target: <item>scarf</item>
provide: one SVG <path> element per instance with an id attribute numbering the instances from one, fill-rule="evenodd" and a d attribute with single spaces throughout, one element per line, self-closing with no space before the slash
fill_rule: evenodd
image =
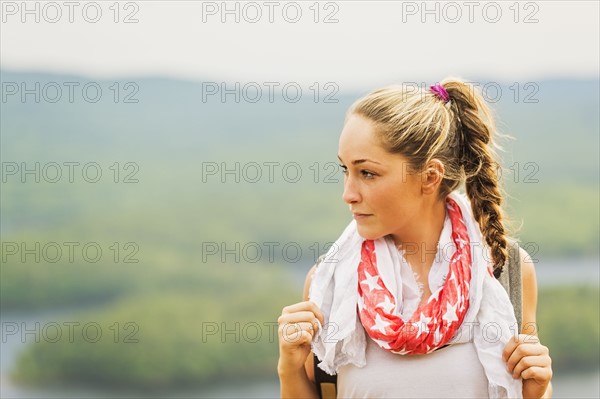
<path id="1" fill-rule="evenodd" d="M 424 304 L 423 312 L 416 312 L 422 295 L 410 282 L 415 280 L 412 270 L 389 236 L 367 241 L 358 234 L 355 220 L 351 222 L 327 253 L 314 274 L 309 288 L 309 299 L 319 307 L 325 316 L 325 323 L 313 338 L 312 350 L 319 360 L 318 367 L 330 374 L 335 374 L 341 366 L 351 363 L 358 367 L 366 366 L 366 340 L 365 331 L 370 325 L 368 320 L 365 328 L 361 319 L 370 320 L 368 315 L 360 316 L 361 310 L 367 309 L 376 325 L 378 313 L 381 320 L 386 313 L 396 326 L 377 329 L 374 337 L 369 334 L 380 347 L 402 355 L 429 353 L 452 339 L 449 335 L 471 334 L 476 351 L 487 378 L 489 396 L 501 398 L 522 398 L 522 379 L 512 379 L 501 356 L 504 346 L 515 333 L 516 320 L 508 294 L 490 272 L 490 253 L 472 213 L 468 198 L 463 193 L 453 192 L 448 196 L 448 217 L 451 221 L 462 220 L 466 230 L 466 237 L 459 233 L 460 228 L 452 226 L 452 243 L 443 246 L 456 260 L 465 257 L 464 261 L 458 261 L 442 264 L 442 270 L 430 270 L 429 283 L 434 300 Z M 366 281 L 371 275 L 371 284 L 375 283 L 386 290 L 374 290 L 384 295 L 377 298 L 361 297 L 359 290 L 359 268 L 367 272 L 371 270 L 369 264 L 376 265 L 378 275 L 376 280 L 371 273 L 362 275 L 360 287 L 365 295 Z M 435 304 L 443 316 L 435 323 L 428 319 Z M 446 308 L 439 307 L 444 296 Z M 470 243 L 461 249 L 461 240 Z M 466 256 L 469 251 L 471 255 L 470 263 Z M 459 289 L 462 300 L 458 305 Z M 385 300 L 387 290 L 389 303 Z M 453 278 L 464 280 L 454 282 Z M 452 309 L 448 313 L 448 304 Z"/>
<path id="2" fill-rule="evenodd" d="M 449 274 L 443 286 L 436 290 L 425 303 L 417 308 L 410 320 L 405 323 L 403 319 L 392 312 L 397 306 L 395 295 L 388 290 L 381 278 L 378 270 L 373 240 L 365 240 L 362 245 L 360 262 L 358 268 L 359 315 L 363 326 L 371 338 L 382 348 L 398 354 L 424 354 L 429 353 L 447 344 L 455 334 L 465 317 L 468 307 L 468 293 L 471 276 L 471 255 L 469 239 L 460 209 L 453 199 L 447 197 L 447 211 L 452 224 L 452 238 L 457 249 L 451 257 Z"/>

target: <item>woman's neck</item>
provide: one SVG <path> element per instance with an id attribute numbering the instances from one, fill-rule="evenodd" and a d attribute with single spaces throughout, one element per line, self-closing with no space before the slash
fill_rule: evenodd
<path id="1" fill-rule="evenodd" d="M 391 235 L 395 243 L 399 249 L 404 251 L 404 257 L 414 271 L 422 275 L 428 275 L 429 270 L 437 253 L 437 247 L 446 216 L 446 202 L 445 201 L 437 201 L 432 205 L 426 206 L 418 217 L 413 218 L 416 225 L 408 227 L 402 237 L 398 235 Z"/>

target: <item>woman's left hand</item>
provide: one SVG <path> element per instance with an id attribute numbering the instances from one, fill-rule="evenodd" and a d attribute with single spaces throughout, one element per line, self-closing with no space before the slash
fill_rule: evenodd
<path id="1" fill-rule="evenodd" d="M 523 397 L 542 398 L 546 392 L 550 383 L 552 376 L 551 361 L 548 348 L 540 343 L 539 339 L 536 335 L 519 334 L 518 336 L 514 336 L 506 345 L 503 351 L 503 359 L 507 364 L 507 369 L 513 376 L 513 378 L 523 378 Z"/>

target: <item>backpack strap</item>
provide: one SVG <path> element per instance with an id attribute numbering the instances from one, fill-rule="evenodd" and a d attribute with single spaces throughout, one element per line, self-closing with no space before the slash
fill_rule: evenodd
<path id="1" fill-rule="evenodd" d="M 318 394 L 320 399 L 337 399 L 337 375 L 329 375 L 324 371 L 317 367 L 318 359 L 313 353 L 314 368 L 315 372 L 315 383 L 317 387 Z"/>
<path id="2" fill-rule="evenodd" d="M 522 297 L 521 274 L 521 266 L 519 248 L 518 242 L 515 239 L 507 238 L 509 255 L 502 272 L 498 279 L 508 294 L 513 307 L 518 326 L 519 333 L 521 331 L 522 315 Z M 319 360 L 313 352 L 313 365 L 316 387 L 320 399 L 335 399 L 337 396 L 337 375 L 330 375 L 318 367 Z M 325 255 L 323 255 L 317 259 L 316 266 L 320 264 Z"/>
<path id="3" fill-rule="evenodd" d="M 502 272 L 498 279 L 508 294 L 514 310 L 519 332 L 521 331 L 522 317 L 522 293 L 521 270 L 520 248 L 518 243 L 515 239 L 507 238 L 508 246 L 508 258 L 505 264 Z"/>

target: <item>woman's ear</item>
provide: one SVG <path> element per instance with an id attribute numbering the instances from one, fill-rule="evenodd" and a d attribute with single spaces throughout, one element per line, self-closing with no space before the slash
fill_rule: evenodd
<path id="1" fill-rule="evenodd" d="M 439 159 L 433 159 L 428 162 L 422 174 L 421 185 L 421 190 L 423 194 L 432 194 L 437 192 L 438 188 L 442 181 L 445 173 L 445 168 L 443 164 Z"/>

